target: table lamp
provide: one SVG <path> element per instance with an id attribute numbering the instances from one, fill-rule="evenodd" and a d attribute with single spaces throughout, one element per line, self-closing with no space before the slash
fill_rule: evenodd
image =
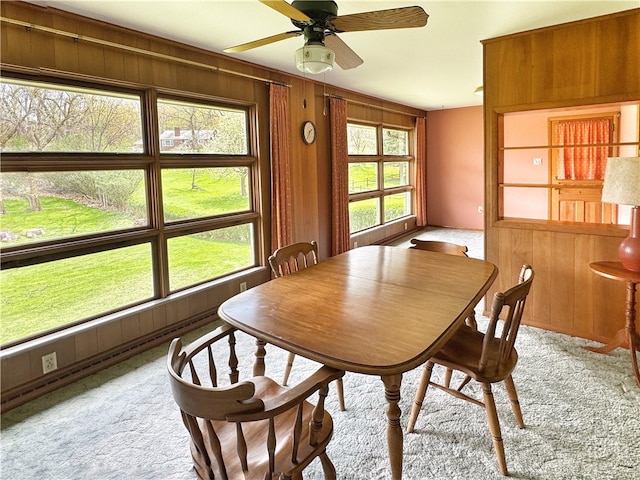
<path id="1" fill-rule="evenodd" d="M 632 206 L 629 236 L 624 239 L 619 245 L 618 252 L 621 263 L 628 270 L 640 273 L 640 157 L 611 157 L 607 159 L 602 195 L 602 202 L 612 203 Z"/>

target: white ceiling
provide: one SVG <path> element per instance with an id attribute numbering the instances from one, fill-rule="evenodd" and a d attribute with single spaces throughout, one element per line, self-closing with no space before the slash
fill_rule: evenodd
<path id="1" fill-rule="evenodd" d="M 421 5 L 430 17 L 424 28 L 343 33 L 339 35 L 364 61 L 364 65 L 344 72 L 336 65 L 331 72 L 314 76 L 314 80 L 426 110 L 481 105 L 481 97 L 473 95 L 474 89 L 482 84 L 482 51 L 481 40 L 532 29 L 640 7 L 640 0 L 538 1 L 505 0 L 485 1 L 430 1 L 400 0 L 388 1 L 338 0 L 339 15 L 416 5 Z M 288 18 L 255 0 L 49 0 L 30 2 L 46 5 L 221 53 L 224 48 L 295 29 Z M 294 51 L 303 45 L 303 37 L 296 37 L 231 56 L 250 62 L 298 75 L 293 59 Z"/>

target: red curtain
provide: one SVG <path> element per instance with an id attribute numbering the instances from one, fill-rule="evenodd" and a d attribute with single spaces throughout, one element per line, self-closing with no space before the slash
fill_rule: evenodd
<path id="1" fill-rule="evenodd" d="M 426 189 L 427 185 L 426 164 L 426 118 L 416 118 L 416 206 L 415 210 L 416 214 L 416 223 L 418 227 L 427 226 L 427 210 Z"/>
<path id="2" fill-rule="evenodd" d="M 350 249 L 350 238 L 348 200 L 348 162 L 347 139 L 347 105 L 345 100 L 331 97 L 330 102 L 331 140 L 332 171 L 332 255 L 337 255 Z"/>
<path id="3" fill-rule="evenodd" d="M 559 149 L 558 164 L 558 178 L 569 180 L 602 180 L 610 147 L 604 146 L 590 147 L 564 148 Z M 610 118 L 598 118 L 594 119 L 556 121 L 555 132 L 558 145 L 605 144 L 611 142 L 611 127 L 612 123 Z"/>
<path id="4" fill-rule="evenodd" d="M 281 85 L 270 84 L 270 133 L 271 181 L 271 203 L 272 207 L 271 222 L 271 246 L 273 251 L 282 246 L 292 243 L 292 208 L 290 180 L 289 117 L 289 88 Z"/>

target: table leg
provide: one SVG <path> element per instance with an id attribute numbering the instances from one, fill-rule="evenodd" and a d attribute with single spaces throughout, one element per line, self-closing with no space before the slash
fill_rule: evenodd
<path id="1" fill-rule="evenodd" d="M 387 414 L 388 421 L 387 434 L 387 440 L 391 470 L 391 476 L 392 480 L 400 480 L 402 476 L 403 452 L 403 433 L 400 424 L 401 411 L 398 405 L 400 398 L 400 389 L 402 378 L 402 373 L 395 375 L 390 375 L 381 377 L 385 387 L 385 397 L 388 403 Z"/>
<path id="2" fill-rule="evenodd" d="M 637 356 L 636 352 L 640 352 L 640 336 L 636 333 L 631 335 L 630 336 L 630 350 L 632 358 L 632 363 L 635 377 L 637 385 L 640 387 L 640 373 Z"/>
<path id="3" fill-rule="evenodd" d="M 621 328 L 615 335 L 607 344 L 600 347 L 586 346 L 584 348 L 590 351 L 598 353 L 608 353 L 616 348 L 620 347 L 627 348 L 628 342 L 628 334 L 626 328 Z"/>
<path id="4" fill-rule="evenodd" d="M 266 347 L 266 342 L 258 339 L 256 339 L 256 345 L 255 360 L 253 370 L 253 376 L 263 376 L 265 373 L 265 363 Z"/>
<path id="5" fill-rule="evenodd" d="M 633 370 L 635 376 L 636 382 L 640 387 L 640 374 L 636 352 L 636 351 L 640 350 L 640 337 L 637 332 L 635 324 L 636 310 L 636 303 L 635 299 L 636 287 L 636 283 L 631 281 L 627 283 L 627 289 L 625 309 L 626 324 L 625 326 L 628 340 L 629 348 L 631 354 Z"/>
<path id="6" fill-rule="evenodd" d="M 618 347 L 629 348 L 631 355 L 632 365 L 635 378 L 638 385 L 640 386 L 640 374 L 636 352 L 640 350 L 640 335 L 637 334 L 635 323 L 636 311 L 635 313 L 636 305 L 635 297 L 636 287 L 636 283 L 629 281 L 627 285 L 625 309 L 625 327 L 619 330 L 611 341 L 605 345 L 600 347 L 585 347 L 585 349 L 598 353 L 608 353 Z"/>

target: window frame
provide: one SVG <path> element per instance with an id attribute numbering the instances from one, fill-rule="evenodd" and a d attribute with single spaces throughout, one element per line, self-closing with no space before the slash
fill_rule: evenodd
<path id="1" fill-rule="evenodd" d="M 260 255 L 265 243 L 263 223 L 258 155 L 257 105 L 253 103 L 144 86 L 121 85 L 115 82 L 80 81 L 64 77 L 31 75 L 20 72 L 2 71 L 2 78 L 50 84 L 52 88 L 62 86 L 132 95 L 140 98 L 143 149 L 139 152 L 113 154 L 100 152 L 65 153 L 55 152 L 3 153 L 0 172 L 49 172 L 141 169 L 144 173 L 147 216 L 147 225 L 3 247 L 0 262 L 3 270 L 44 263 L 141 244 L 149 244 L 152 252 L 153 300 L 162 299 L 181 291 L 237 273 L 231 272 L 170 291 L 167 250 L 167 239 L 249 223 L 252 228 L 252 251 L 253 265 L 238 270 L 250 269 L 260 265 Z M 157 109 L 158 98 L 168 98 L 203 105 L 244 111 L 246 115 L 247 155 L 187 154 L 161 153 Z M 249 208 L 244 211 L 173 221 L 164 221 L 162 190 L 162 170 L 170 168 L 206 168 L 240 166 L 248 168 Z M 149 299 L 119 306 L 115 309 L 67 323 L 58 327 L 23 337 L 3 344 L 3 348 L 18 344 L 146 303 Z"/>
<path id="2" fill-rule="evenodd" d="M 378 223 L 373 226 L 350 232 L 350 237 L 415 215 L 415 150 L 413 138 L 415 130 L 411 128 L 382 123 L 367 122 L 354 119 L 347 119 L 347 130 L 351 125 L 376 128 L 376 148 L 378 153 L 374 155 L 364 154 L 348 154 L 348 165 L 363 163 L 375 163 L 377 167 L 377 180 L 378 184 L 376 189 L 355 193 L 349 193 L 349 204 L 362 200 L 379 199 Z M 384 154 L 383 145 L 384 141 L 383 130 L 396 130 L 408 132 L 408 155 L 392 155 Z M 408 193 L 411 200 L 410 213 L 385 222 L 385 197 L 400 193 Z M 395 162 L 408 162 L 408 183 L 404 185 L 386 188 L 384 186 L 384 164 Z"/>

